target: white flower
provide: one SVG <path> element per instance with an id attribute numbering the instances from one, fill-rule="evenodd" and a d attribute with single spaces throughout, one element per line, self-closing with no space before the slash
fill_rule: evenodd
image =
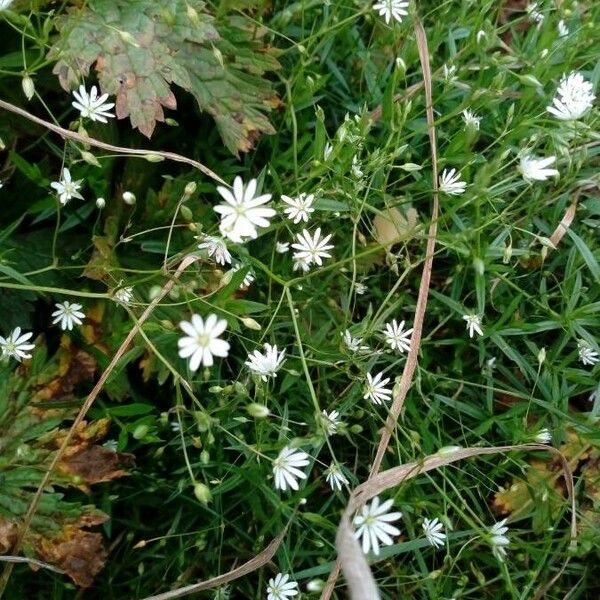
<path id="1" fill-rule="evenodd" d="M 276 252 L 280 254 L 283 254 L 288 252 L 290 247 L 290 243 L 288 242 L 276 242 Z"/>
<path id="2" fill-rule="evenodd" d="M 352 160 L 351 171 L 353 176 L 357 179 L 358 179 L 362 178 L 364 173 L 362 172 L 360 161 L 357 155 L 354 155 L 353 159 Z"/>
<path id="3" fill-rule="evenodd" d="M 386 323 L 384 332 L 383 332 L 387 342 L 390 346 L 392 350 L 397 350 L 401 353 L 408 352 L 410 351 L 410 338 L 414 328 L 404 330 L 405 323 L 404 319 L 399 325 L 394 318 L 391 323 Z"/>
<path id="4" fill-rule="evenodd" d="M 201 238 L 201 242 L 198 246 L 198 249 L 206 249 L 209 257 L 214 257 L 214 260 L 219 264 L 223 265 L 231 263 L 231 255 L 228 250 L 225 242 L 222 238 L 206 235 Z"/>
<path id="5" fill-rule="evenodd" d="M 503 561 L 506 555 L 506 551 L 505 547 L 509 545 L 510 541 L 505 535 L 508 530 L 507 525 L 505 527 L 506 519 L 503 520 L 494 524 L 490 529 L 491 539 L 490 537 L 490 542 L 494 554 L 498 560 Z"/>
<path id="6" fill-rule="evenodd" d="M 289 487 L 296 492 L 299 488 L 297 479 L 306 479 L 307 475 L 299 468 L 309 465 L 309 455 L 303 451 L 292 448 L 287 446 L 280 452 L 278 456 L 273 462 L 273 471 L 275 488 L 285 491 Z"/>
<path id="7" fill-rule="evenodd" d="M 554 163 L 557 157 L 553 156 L 545 158 L 536 158 L 530 155 L 524 155 L 521 159 L 519 169 L 524 180 L 528 182 L 537 181 L 544 181 L 551 177 L 559 174 L 558 170 L 551 168 L 547 168 Z"/>
<path id="8" fill-rule="evenodd" d="M 600 359 L 598 352 L 593 349 L 590 344 L 583 340 L 578 340 L 578 346 L 579 358 L 583 365 L 593 365 L 597 363 Z"/>
<path id="9" fill-rule="evenodd" d="M 402 512 L 387 512 L 393 505 L 393 500 L 389 499 L 380 505 L 380 500 L 377 495 L 371 503 L 363 506 L 360 513 L 354 517 L 353 522 L 357 528 L 354 535 L 356 539 L 362 538 L 362 550 L 366 555 L 372 548 L 373 554 L 378 555 L 380 542 L 386 545 L 393 545 L 393 540 L 391 536 L 400 534 L 400 530 L 389 523 L 399 520 L 402 516 Z"/>
<path id="10" fill-rule="evenodd" d="M 476 39 L 478 44 L 480 44 L 483 42 L 482 41 L 486 40 L 487 36 L 486 32 L 483 30 L 479 30 L 476 35 Z"/>
<path id="11" fill-rule="evenodd" d="M 537 433 L 535 437 L 535 441 L 542 444 L 550 444 L 552 440 L 552 435 L 548 428 L 543 428 Z"/>
<path id="12" fill-rule="evenodd" d="M 384 17 L 386 23 L 389 24 L 392 18 L 401 23 L 404 16 L 408 15 L 407 7 L 409 6 L 409 2 L 405 0 L 381 0 L 373 5 L 372 9 L 378 12 L 380 16 Z"/>
<path id="13" fill-rule="evenodd" d="M 102 209 L 106 206 L 106 202 L 104 198 L 102 197 L 98 197 L 96 200 L 96 205 L 98 209 Z"/>
<path id="14" fill-rule="evenodd" d="M 5 10 L 9 8 L 13 2 L 15 0 L 0 0 L 0 10 Z"/>
<path id="15" fill-rule="evenodd" d="M 460 174 L 454 168 L 450 170 L 444 169 L 439 179 L 439 188 L 441 192 L 451 195 L 458 195 L 463 194 L 466 188 L 466 184 L 461 178 Z"/>
<path id="16" fill-rule="evenodd" d="M 366 285 L 362 283 L 357 283 L 355 287 L 355 290 L 356 294 L 360 295 L 364 295 L 367 291 L 368 289 Z"/>
<path id="17" fill-rule="evenodd" d="M 299 270 L 305 273 L 310 270 L 310 261 L 304 257 L 297 257 L 294 255 L 293 271 Z"/>
<path id="18" fill-rule="evenodd" d="M 325 472 L 326 476 L 326 480 L 329 484 L 332 490 L 336 490 L 341 491 L 343 485 L 347 485 L 349 482 L 340 469 L 333 461 Z"/>
<path id="19" fill-rule="evenodd" d="M 538 3 L 534 1 L 534 3 L 527 5 L 526 10 L 529 17 L 532 21 L 540 24 L 544 21 L 544 16 L 538 9 Z"/>
<path id="20" fill-rule="evenodd" d="M 179 325 L 186 335 L 178 340 L 180 358 L 189 358 L 189 370 L 196 371 L 202 363 L 208 368 L 214 364 L 213 355 L 222 358 L 227 357 L 230 345 L 219 337 L 225 330 L 227 326 L 227 321 L 219 318 L 214 314 L 210 314 L 204 322 L 201 316 L 194 314 L 191 318 L 191 322 L 181 321 Z"/>
<path id="21" fill-rule="evenodd" d="M 384 401 L 389 401 L 393 392 L 384 386 L 390 381 L 390 378 L 382 379 L 384 373 L 380 372 L 373 378 L 370 373 L 367 373 L 367 381 L 364 388 L 364 399 L 370 399 L 375 404 L 380 405 Z"/>
<path id="22" fill-rule="evenodd" d="M 323 155 L 324 160 L 327 161 L 329 157 L 330 157 L 333 151 L 333 147 L 332 143 L 327 142 L 324 148 Z"/>
<path id="23" fill-rule="evenodd" d="M 321 228 L 317 228 L 313 236 L 305 229 L 301 233 L 296 236 L 297 243 L 291 245 L 298 251 L 294 253 L 294 261 L 305 261 L 308 265 L 315 263 L 320 266 L 322 265 L 322 258 L 330 258 L 331 256 L 328 251 L 335 246 L 326 243 L 332 238 L 331 234 L 321 239 Z"/>
<path id="24" fill-rule="evenodd" d="M 124 287 L 117 290 L 114 294 L 115 299 L 125 304 L 127 304 L 132 300 L 133 296 L 133 287 L 129 286 L 128 287 Z"/>
<path id="25" fill-rule="evenodd" d="M 80 85 L 79 92 L 73 90 L 73 95 L 76 100 L 72 104 L 80 113 L 82 117 L 87 117 L 94 121 L 98 121 L 103 123 L 107 123 L 107 117 L 114 117 L 115 115 L 109 111 L 115 106 L 114 103 L 105 103 L 108 98 L 108 94 L 103 94 L 98 97 L 98 91 L 95 85 L 91 88 L 89 95 L 84 85 Z"/>
<path id="26" fill-rule="evenodd" d="M 474 314 L 467 315 L 463 315 L 462 317 L 466 322 L 466 327 L 469 333 L 469 337 L 473 338 L 475 331 L 478 335 L 482 336 L 484 335 L 481 327 L 482 323 L 481 316 Z"/>
<path id="27" fill-rule="evenodd" d="M 84 199 L 78 190 L 81 188 L 82 180 L 73 181 L 69 169 L 65 167 L 63 169 L 62 178 L 57 182 L 53 182 L 50 184 L 52 188 L 56 190 L 59 195 L 60 204 L 65 205 L 72 198 Z"/>
<path id="28" fill-rule="evenodd" d="M 19 362 L 23 359 L 31 359 L 31 354 L 27 353 L 32 350 L 36 345 L 32 343 L 27 343 L 33 335 L 32 332 L 21 334 L 21 327 L 16 327 L 8 336 L 7 338 L 0 336 L 0 347 L 2 355 L 2 358 L 14 357 Z"/>
<path id="29" fill-rule="evenodd" d="M 276 377 L 278 371 L 282 366 L 285 361 L 285 349 L 278 352 L 277 346 L 266 343 L 264 345 L 264 354 L 257 350 L 250 354 L 245 364 L 255 373 L 259 375 L 263 381 L 267 381 L 268 377 Z"/>
<path id="30" fill-rule="evenodd" d="M 341 334 L 344 342 L 348 349 L 352 352 L 359 352 L 369 350 L 368 346 L 361 345 L 364 338 L 354 338 L 347 328 L 344 333 Z"/>
<path id="31" fill-rule="evenodd" d="M 562 18 L 558 23 L 557 27 L 559 36 L 560 38 L 568 36 L 569 32 L 569 30 L 564 20 Z"/>
<path id="32" fill-rule="evenodd" d="M 592 93 L 593 89 L 592 83 L 586 81 L 582 75 L 578 72 L 572 72 L 567 76 L 563 76 L 559 85 L 551 106 L 548 106 L 546 110 L 560 120 L 575 120 L 581 118 L 592 106 L 596 96 Z"/>
<path id="33" fill-rule="evenodd" d="M 447 536 L 443 531 L 443 525 L 437 517 L 432 520 L 425 518 L 422 525 L 425 536 L 430 545 L 436 547 L 442 547 Z"/>
<path id="34" fill-rule="evenodd" d="M 114 439 L 112 439 L 105 441 L 102 445 L 102 446 L 111 450 L 116 453 L 118 446 L 118 441 Z"/>
<path id="35" fill-rule="evenodd" d="M 326 410 L 322 410 L 321 417 L 321 423 L 325 433 L 329 436 L 336 434 L 339 422 L 339 418 L 340 414 L 337 410 L 332 410 L 329 414 Z"/>
<path id="36" fill-rule="evenodd" d="M 299 594 L 298 585 L 295 581 L 290 581 L 290 575 L 280 573 L 274 578 L 269 579 L 267 590 L 267 600 L 285 600 Z"/>
<path id="37" fill-rule="evenodd" d="M 132 206 L 136 204 L 136 197 L 134 193 L 130 191 L 124 191 L 122 194 L 122 199 L 127 205 Z"/>
<path id="38" fill-rule="evenodd" d="M 451 82 L 457 79 L 456 74 L 455 76 L 456 70 L 456 66 L 454 65 L 447 66 L 445 63 L 443 66 L 443 70 L 444 78 L 447 82 Z"/>
<path id="39" fill-rule="evenodd" d="M 81 310 L 83 305 L 66 301 L 63 303 L 57 303 L 56 306 L 57 310 L 53 312 L 51 316 L 55 317 L 51 324 L 56 324 L 60 322 L 60 326 L 62 330 L 72 330 L 75 325 L 81 325 L 82 323 L 81 319 L 85 318 L 85 314 Z"/>
<path id="40" fill-rule="evenodd" d="M 265 194 L 255 197 L 258 182 L 253 178 L 245 187 L 240 176 L 236 176 L 233 185 L 233 191 L 218 185 L 217 190 L 226 203 L 214 207 L 215 212 L 221 214 L 220 232 L 226 237 L 236 243 L 241 243 L 247 238 L 255 239 L 258 235 L 256 227 L 269 227 L 268 219 L 276 215 L 276 211 L 263 205 L 270 201 L 272 194 Z"/>
<path id="41" fill-rule="evenodd" d="M 302 221 L 308 222 L 311 213 L 315 210 L 312 206 L 314 199 L 314 194 L 305 195 L 305 193 L 301 193 L 300 195 L 294 198 L 284 195 L 281 196 L 282 200 L 289 206 L 282 211 L 288 215 L 288 219 L 293 220 L 294 224 L 298 224 Z"/>
<path id="42" fill-rule="evenodd" d="M 249 270 L 244 277 L 240 285 L 240 289 L 246 289 L 254 282 L 255 278 L 252 270 Z M 236 272 L 246 266 L 241 263 L 237 263 L 232 267 L 230 271 L 232 274 Z"/>
<path id="43" fill-rule="evenodd" d="M 480 117 L 479 117 L 469 109 L 465 109 L 462 113 L 463 119 L 466 126 L 479 130 L 480 128 Z"/>

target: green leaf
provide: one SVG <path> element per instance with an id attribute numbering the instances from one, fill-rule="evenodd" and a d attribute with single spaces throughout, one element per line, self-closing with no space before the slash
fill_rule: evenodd
<path id="1" fill-rule="evenodd" d="M 56 22 L 61 35 L 47 57 L 58 62 L 54 69 L 64 89 L 69 90 L 80 82 L 81 75 L 88 75 L 92 66 L 97 70 L 101 91 L 116 96 L 115 113 L 119 119 L 129 117 L 133 126 L 150 138 L 157 122 L 165 119 L 163 108 L 175 109 L 178 104 L 170 84 L 177 85 L 193 95 L 202 111 L 208 112 L 214 119 L 225 144 L 234 153 L 249 151 L 260 134 L 276 132 L 264 113 L 279 104 L 279 99 L 263 76 L 267 72 L 280 68 L 272 50 L 265 48 L 261 40 L 265 32 L 244 16 L 235 16 L 217 24 L 214 18 L 205 11 L 205 3 L 197 0 L 92 0 L 82 8 L 74 8 Z"/>

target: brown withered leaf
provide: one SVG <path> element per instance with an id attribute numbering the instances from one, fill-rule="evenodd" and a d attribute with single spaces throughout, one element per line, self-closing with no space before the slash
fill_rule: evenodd
<path id="1" fill-rule="evenodd" d="M 3 518 L 0 518 L 0 554 L 5 554 L 9 552 L 15 543 L 17 536 L 18 528 L 15 523 Z"/>
<path id="2" fill-rule="evenodd" d="M 414 208 L 410 208 L 406 211 L 406 215 L 402 214 L 399 209 L 393 207 L 384 210 L 374 218 L 374 236 L 377 242 L 384 246 L 400 242 L 411 237 L 418 223 L 418 213 Z"/>
<path id="3" fill-rule="evenodd" d="M 111 355 L 111 349 L 102 341 L 103 337 L 103 321 L 105 310 L 105 303 L 98 303 L 89 308 L 86 313 L 86 318 L 80 330 L 86 342 L 107 356 Z"/>

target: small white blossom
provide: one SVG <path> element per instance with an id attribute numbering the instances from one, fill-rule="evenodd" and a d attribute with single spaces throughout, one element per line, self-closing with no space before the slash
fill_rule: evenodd
<path id="1" fill-rule="evenodd" d="M 564 76 L 561 80 L 551 106 L 547 106 L 546 110 L 560 120 L 576 120 L 584 116 L 593 105 L 595 97 L 592 83 L 585 80 L 581 73 L 577 72 L 572 72 L 568 76 Z"/>
<path id="2" fill-rule="evenodd" d="M 231 263 L 231 255 L 227 248 L 225 241 L 220 237 L 206 235 L 198 239 L 202 242 L 198 245 L 198 249 L 206 249 L 209 257 L 214 257 L 214 260 L 219 264 L 223 265 Z"/>
<path id="3" fill-rule="evenodd" d="M 474 113 L 470 109 L 465 109 L 462 113 L 464 123 L 468 127 L 475 128 L 473 129 L 480 130 L 480 124 L 481 118 Z"/>
<path id="4" fill-rule="evenodd" d="M 217 190 L 226 203 L 215 206 L 214 210 L 221 215 L 220 231 L 222 235 L 236 243 L 240 243 L 249 238 L 255 239 L 258 235 L 257 227 L 269 227 L 269 219 L 277 214 L 275 210 L 264 205 L 270 201 L 272 194 L 265 194 L 255 197 L 257 189 L 257 181 L 253 178 L 245 187 L 241 177 L 235 176 L 232 191 L 222 186 L 218 186 Z"/>
<path id="5" fill-rule="evenodd" d="M 312 206 L 315 197 L 314 194 L 309 194 L 301 193 L 300 195 L 294 198 L 284 195 L 280 198 L 288 205 L 283 212 L 287 214 L 288 218 L 296 224 L 300 223 L 300 221 L 308 222 L 312 212 L 315 210 Z"/>
<path id="6" fill-rule="evenodd" d="M 341 335 L 342 335 L 344 343 L 348 349 L 352 352 L 358 352 L 365 351 L 369 350 L 369 347 L 362 345 L 363 338 L 354 338 L 347 328 Z"/>
<path id="7" fill-rule="evenodd" d="M 494 554 L 498 560 L 503 561 L 506 554 L 506 546 L 508 546 L 510 542 L 506 534 L 509 528 L 505 525 L 506 519 L 503 520 L 494 524 L 490 529 L 490 542 Z"/>
<path id="8" fill-rule="evenodd" d="M 329 157 L 330 157 L 333 151 L 333 147 L 332 143 L 327 142 L 324 148 L 323 155 L 324 160 L 327 161 Z"/>
<path id="9" fill-rule="evenodd" d="M 351 171 L 353 176 L 357 179 L 358 179 L 362 178 L 364 174 L 361 168 L 361 164 L 358 155 L 354 155 L 353 159 L 352 160 Z"/>
<path id="10" fill-rule="evenodd" d="M 380 500 L 377 495 L 371 503 L 363 506 L 359 514 L 354 517 L 353 523 L 357 529 L 354 534 L 356 539 L 362 538 L 362 550 L 366 555 L 371 549 L 375 555 L 379 555 L 379 547 L 380 543 L 387 545 L 393 545 L 393 540 L 391 536 L 400 535 L 400 530 L 389 523 L 396 521 L 402 517 L 402 512 L 388 512 L 393 505 L 393 500 L 389 499 L 380 505 Z"/>
<path id="11" fill-rule="evenodd" d="M 560 38 L 568 36 L 569 32 L 569 30 L 564 20 L 562 18 L 558 23 L 557 27 L 558 33 Z"/>
<path id="12" fill-rule="evenodd" d="M 84 85 L 80 85 L 79 92 L 73 90 L 73 95 L 76 100 L 71 104 L 80 112 L 81 116 L 89 118 L 93 121 L 98 121 L 103 123 L 107 123 L 107 117 L 113 118 L 115 115 L 109 111 L 116 105 L 113 103 L 105 103 L 109 96 L 106 93 L 98 96 L 98 91 L 95 85 L 91 88 L 89 95 Z"/>
<path id="13" fill-rule="evenodd" d="M 132 301 L 133 295 L 133 287 L 129 286 L 128 287 L 124 287 L 117 290 L 114 294 L 115 299 L 122 303 L 127 304 Z"/>
<path id="14" fill-rule="evenodd" d="M 367 380 L 364 389 L 364 394 L 363 399 L 368 399 L 377 405 L 381 405 L 384 401 L 388 402 L 391 398 L 392 392 L 389 388 L 384 387 L 389 383 L 390 378 L 383 379 L 383 373 L 381 372 L 374 377 L 369 373 L 367 373 Z"/>
<path id="15" fill-rule="evenodd" d="M 310 260 L 305 257 L 299 257 L 294 254 L 293 272 L 299 270 L 306 274 L 310 269 Z"/>
<path id="16" fill-rule="evenodd" d="M 264 354 L 257 350 L 248 355 L 248 359 L 245 363 L 252 371 L 260 376 L 263 381 L 267 381 L 268 377 L 276 377 L 278 371 L 282 366 L 285 361 L 285 349 L 278 352 L 277 346 L 265 342 L 264 347 Z"/>
<path id="17" fill-rule="evenodd" d="M 325 472 L 326 476 L 326 480 L 329 484 L 332 490 L 336 490 L 341 491 L 343 485 L 348 485 L 349 483 L 348 479 L 344 475 L 341 470 L 333 461 Z"/>
<path id="18" fill-rule="evenodd" d="M 106 202 L 104 198 L 102 197 L 98 197 L 96 200 L 96 205 L 98 209 L 102 209 L 105 208 L 106 204 Z"/>
<path id="19" fill-rule="evenodd" d="M 526 10 L 530 20 L 538 24 L 542 23 L 544 19 L 544 15 L 543 15 L 538 8 L 538 4 L 539 3 L 535 2 L 527 5 Z"/>
<path id="20" fill-rule="evenodd" d="M 443 546 L 447 537 L 443 530 L 443 525 L 437 517 L 432 520 L 425 518 L 422 525 L 425 536 L 429 543 L 436 548 Z"/>
<path id="21" fill-rule="evenodd" d="M 290 247 L 290 243 L 288 242 L 276 242 L 276 252 L 280 254 L 284 254 L 288 252 Z"/>
<path id="22" fill-rule="evenodd" d="M 267 590 L 267 600 L 286 600 L 299 594 L 298 585 L 295 581 L 291 581 L 288 574 L 279 573 L 273 580 L 273 578 L 269 579 Z"/>
<path id="23" fill-rule="evenodd" d="M 355 287 L 355 291 L 357 295 L 363 295 L 366 293 L 368 289 L 366 285 L 362 283 L 356 283 Z"/>
<path id="24" fill-rule="evenodd" d="M 545 158 L 536 158 L 530 155 L 524 155 L 520 160 L 520 164 L 519 169 L 524 180 L 528 182 L 539 181 L 544 181 L 560 173 L 555 168 L 547 168 L 554 163 L 557 157 L 553 156 Z"/>
<path id="25" fill-rule="evenodd" d="M 0 347 L 2 358 L 7 359 L 11 357 L 15 358 L 19 362 L 23 359 L 30 359 L 32 355 L 28 353 L 35 347 L 35 344 L 28 342 L 34 334 L 31 332 L 21 334 L 21 327 L 17 327 L 5 338 L 0 335 Z"/>
<path id="26" fill-rule="evenodd" d="M 396 20 L 400 24 L 404 17 L 408 15 L 407 9 L 409 5 L 409 2 L 405 0 L 381 0 L 375 3 L 374 2 L 372 9 L 376 11 L 380 16 L 384 18 L 386 23 L 389 24 L 392 19 Z"/>
<path id="27" fill-rule="evenodd" d="M 60 322 L 60 326 L 62 330 L 72 330 L 75 325 L 82 325 L 82 319 L 85 318 L 85 314 L 81 310 L 83 305 L 76 303 L 70 303 L 68 300 L 63 303 L 57 303 L 56 306 L 57 310 L 53 312 L 51 316 L 55 317 L 51 324 L 56 324 Z"/>
<path id="28" fill-rule="evenodd" d="M 328 436 L 335 435 L 340 421 L 340 413 L 336 410 L 332 410 L 329 414 L 326 410 L 322 410 L 321 417 L 321 423 L 323 428 L 325 432 Z"/>
<path id="29" fill-rule="evenodd" d="M 439 179 L 439 190 L 444 193 L 451 195 L 459 195 L 464 193 L 467 185 L 461 178 L 460 174 L 454 168 L 450 170 L 444 169 Z"/>
<path id="30" fill-rule="evenodd" d="M 134 193 L 130 191 L 124 191 L 122 194 L 122 199 L 127 205 L 132 206 L 136 204 L 136 197 Z"/>
<path id="31" fill-rule="evenodd" d="M 64 167 L 61 179 L 57 182 L 53 182 L 50 184 L 52 188 L 56 190 L 59 196 L 59 200 L 62 205 L 66 205 L 69 200 L 76 198 L 83 200 L 83 196 L 78 192 L 82 184 L 82 180 L 73 181 L 69 169 Z"/>
<path id="32" fill-rule="evenodd" d="M 405 323 L 404 319 L 398 324 L 394 318 L 391 323 L 385 323 L 385 329 L 383 332 L 386 339 L 386 343 L 389 344 L 392 350 L 397 350 L 401 353 L 408 352 L 410 351 L 410 339 L 413 332 L 413 327 L 404 331 Z"/>
<path id="33" fill-rule="evenodd" d="M 469 333 L 469 337 L 473 338 L 475 332 L 482 337 L 484 334 L 481 326 L 482 324 L 482 320 L 480 315 L 472 314 L 471 314 L 461 316 L 466 322 L 466 327 Z"/>
<path id="34" fill-rule="evenodd" d="M 301 233 L 296 236 L 297 243 L 291 245 L 298 251 L 294 253 L 294 261 L 305 261 L 309 265 L 314 263 L 321 267 L 322 263 L 322 258 L 330 258 L 331 254 L 327 250 L 334 249 L 333 245 L 326 243 L 332 238 L 331 234 L 321 238 L 321 228 L 317 228 L 313 236 L 305 229 Z"/>
<path id="35" fill-rule="evenodd" d="M 550 444 L 552 441 L 552 435 L 548 428 L 543 428 L 537 433 L 535 437 L 535 441 L 542 444 Z"/>
<path id="36" fill-rule="evenodd" d="M 225 331 L 228 321 L 218 318 L 216 314 L 211 314 L 204 320 L 201 316 L 193 314 L 190 321 L 181 321 L 179 326 L 186 335 L 178 339 L 179 357 L 189 360 L 189 367 L 191 371 L 196 371 L 202 365 L 209 367 L 213 365 L 215 356 L 225 359 L 228 355 L 230 344 L 218 337 Z"/>
<path id="37" fill-rule="evenodd" d="M 578 347 L 579 359 L 583 365 L 588 366 L 592 366 L 597 363 L 600 359 L 599 353 L 593 349 L 589 343 L 583 340 L 578 340 Z"/>
<path id="38" fill-rule="evenodd" d="M 455 74 L 456 72 L 456 65 L 451 65 L 449 66 L 445 64 L 443 66 L 443 75 L 445 80 L 449 83 L 455 81 L 457 78 Z"/>
<path id="39" fill-rule="evenodd" d="M 298 479 L 306 479 L 307 475 L 300 468 L 309 465 L 309 455 L 303 451 L 292 448 L 287 446 L 280 452 L 278 456 L 273 462 L 273 471 L 275 488 L 285 491 L 288 487 L 295 491 L 299 490 Z"/>

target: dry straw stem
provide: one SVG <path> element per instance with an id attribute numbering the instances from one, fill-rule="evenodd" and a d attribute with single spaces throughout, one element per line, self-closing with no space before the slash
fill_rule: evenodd
<path id="1" fill-rule="evenodd" d="M 165 159 L 190 165 L 197 169 L 207 176 L 224 185 L 228 184 L 210 169 L 201 163 L 192 159 L 173 152 L 153 150 L 135 149 L 117 146 L 68 130 L 33 115 L 25 110 L 10 103 L 0 99 L 0 107 L 8 111 L 12 112 L 40 125 L 45 128 L 56 133 L 65 139 L 69 139 L 116 153 L 134 156 L 149 157 L 161 157 Z"/>
<path id="2" fill-rule="evenodd" d="M 378 600 L 380 596 L 370 568 L 358 542 L 354 537 L 354 532 L 351 522 L 352 514 L 366 502 L 379 494 L 423 473 L 440 468 L 461 460 L 484 455 L 501 454 L 514 451 L 549 451 L 560 459 L 571 504 L 571 541 L 574 545 L 577 536 L 575 499 L 572 473 L 567 460 L 557 449 L 541 444 L 524 444 L 518 445 L 476 448 L 459 448 L 427 456 L 423 459 L 389 469 L 375 476 L 356 488 L 350 498 L 341 520 L 336 539 L 339 560 L 346 580 L 351 600 Z M 565 566 L 569 559 L 567 555 Z M 563 567 L 557 577 L 562 573 Z"/>
<path id="3" fill-rule="evenodd" d="M 411 340 L 411 346 L 399 384 L 395 389 L 393 400 L 381 437 L 369 476 L 369 480 L 379 472 L 383 458 L 388 446 L 406 397 L 411 386 L 419 352 L 433 264 L 437 232 L 437 222 L 439 211 L 437 153 L 437 148 L 432 99 L 432 81 L 427 40 L 423 25 L 415 15 L 414 26 L 416 39 L 423 75 L 423 85 L 425 93 L 427 122 L 432 161 L 432 177 L 433 199 L 432 211 L 422 275 L 418 294 L 413 327 L 414 331 Z M 321 600 L 328 600 L 331 596 L 342 564 L 339 556 L 321 595 Z M 418 87 L 412 86 L 411 90 L 417 91 Z"/>
<path id="4" fill-rule="evenodd" d="M 14 554 L 18 554 L 21 548 L 23 538 L 30 526 L 36 512 L 44 490 L 49 485 L 52 474 L 67 448 L 75 432 L 100 392 L 109 376 L 114 369 L 143 324 L 148 318 L 162 299 L 169 293 L 180 276 L 190 265 L 199 260 L 198 256 L 188 255 L 181 262 L 170 280 L 166 282 L 158 296 L 148 305 L 115 354 L 111 361 L 86 399 L 53 459 L 38 488 L 26 513 L 16 541 L 12 550 Z M 0 579 L 0 596 L 2 596 L 6 587 L 13 567 L 13 563 L 7 563 Z"/>

